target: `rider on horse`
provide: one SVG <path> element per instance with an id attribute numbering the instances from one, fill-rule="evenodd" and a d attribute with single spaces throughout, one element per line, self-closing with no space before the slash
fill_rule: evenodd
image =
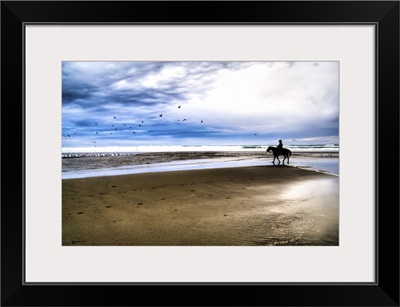
<path id="1" fill-rule="evenodd" d="M 283 147 L 282 140 L 279 140 L 279 146 L 278 144 L 277 148 L 279 151 L 280 153 L 282 151 Z"/>

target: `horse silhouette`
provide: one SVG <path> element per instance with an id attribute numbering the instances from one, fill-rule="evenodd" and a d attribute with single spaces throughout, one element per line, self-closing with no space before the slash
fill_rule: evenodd
<path id="1" fill-rule="evenodd" d="M 289 165 L 289 157 L 290 157 L 292 153 L 289 149 L 283 148 L 281 150 L 275 147 L 271 146 L 270 145 L 266 151 L 268 152 L 272 151 L 274 156 L 274 159 L 272 163 L 275 164 L 275 159 L 278 159 L 278 166 L 280 163 L 279 155 L 280 155 L 284 156 L 283 163 L 284 165 L 284 162 L 287 158 L 287 162 Z"/>

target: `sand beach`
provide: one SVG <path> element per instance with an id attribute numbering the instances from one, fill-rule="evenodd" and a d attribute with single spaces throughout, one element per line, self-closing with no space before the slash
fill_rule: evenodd
<path id="1" fill-rule="evenodd" d="M 62 245 L 67 246 L 219 246 L 301 245 L 322 246 L 339 244 L 339 177 L 328 174 L 286 165 L 272 166 L 258 166 L 204 169 L 145 173 L 62 180 Z"/>

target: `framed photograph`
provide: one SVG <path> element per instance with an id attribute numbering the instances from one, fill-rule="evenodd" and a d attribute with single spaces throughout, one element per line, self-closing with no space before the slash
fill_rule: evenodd
<path id="1" fill-rule="evenodd" d="M 5 306 L 167 306 L 172 305 L 239 306 L 399 306 L 399 1 L 301 1 L 213 2 L 97 1 L 84 2 L 66 1 L 1 2 L 2 142 L 1 304 Z"/>

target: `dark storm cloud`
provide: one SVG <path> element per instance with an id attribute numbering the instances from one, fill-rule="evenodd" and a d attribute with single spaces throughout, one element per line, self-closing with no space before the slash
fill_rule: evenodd
<path id="1" fill-rule="evenodd" d="M 100 99 L 106 101 L 113 103 L 126 104 L 126 105 L 133 104 L 137 106 L 141 105 L 156 104 L 170 103 L 172 101 L 178 101 L 184 99 L 184 95 L 178 92 L 174 92 L 172 91 L 168 92 L 154 89 L 149 89 L 145 90 L 117 91 L 112 93 L 105 98 Z"/>
<path id="2" fill-rule="evenodd" d="M 146 78 L 151 79 L 159 73 L 162 68 L 172 69 L 177 65 L 174 63 L 167 63 L 163 62 L 157 63 L 114 63 L 113 65 L 106 63 L 76 63 L 64 62 L 63 67 L 62 94 L 63 104 L 74 103 L 88 107 L 97 108 L 102 104 L 109 103 L 132 104 L 148 104 L 167 103 L 184 99 L 189 90 L 181 85 L 186 80 L 196 79 L 196 75 L 210 71 L 210 65 L 206 65 L 200 69 L 194 64 L 191 65 L 193 72 L 171 79 L 167 78 L 158 82 L 157 86 L 147 86 L 141 83 Z M 220 65 L 211 69 L 217 69 Z M 100 70 L 102 66 L 104 70 Z"/>
<path id="3" fill-rule="evenodd" d="M 80 84 L 73 84 L 71 85 L 63 85 L 62 97 L 63 103 L 64 104 L 66 104 L 75 102 L 82 103 L 86 102 L 90 102 L 94 92 L 95 94 L 98 90 L 98 88 L 94 86 L 90 85 Z"/>

